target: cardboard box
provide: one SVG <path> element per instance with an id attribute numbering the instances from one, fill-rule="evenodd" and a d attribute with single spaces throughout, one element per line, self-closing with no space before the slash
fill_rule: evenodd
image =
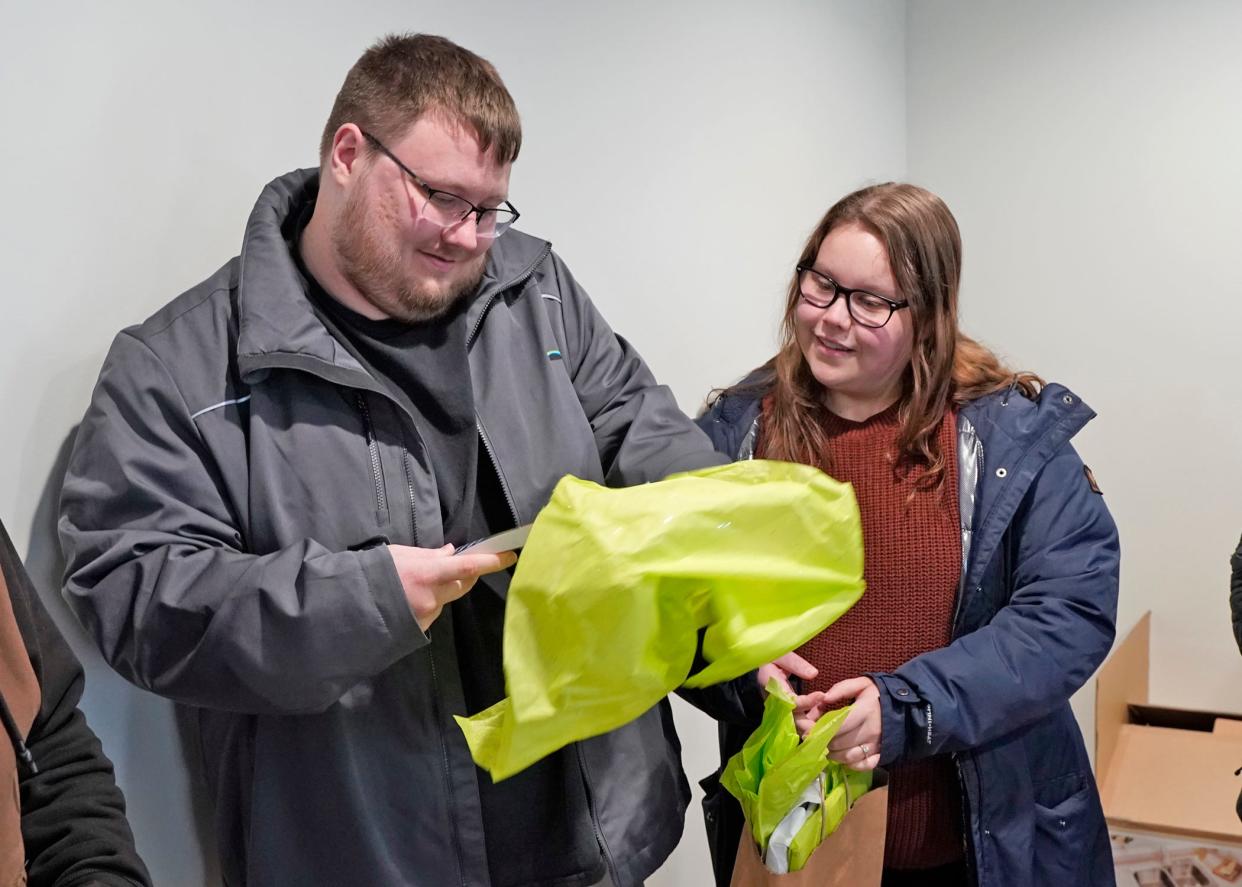
<path id="1" fill-rule="evenodd" d="M 1117 887 L 1236 887 L 1242 884 L 1242 847 L 1205 842 L 1194 842 L 1159 836 L 1113 831 L 1110 836 L 1114 856 Z"/>
<path id="2" fill-rule="evenodd" d="M 1175 887 L 1185 884 L 1242 883 L 1237 877 L 1220 877 L 1213 869 L 1232 875 L 1230 859 L 1237 858 L 1242 871 L 1242 824 L 1235 809 L 1242 780 L 1235 772 L 1242 764 L 1242 714 L 1157 706 L 1149 704 L 1150 612 L 1144 615 L 1101 668 L 1096 683 L 1096 769 L 1104 812 L 1111 830 L 1119 885 L 1152 884 Z"/>

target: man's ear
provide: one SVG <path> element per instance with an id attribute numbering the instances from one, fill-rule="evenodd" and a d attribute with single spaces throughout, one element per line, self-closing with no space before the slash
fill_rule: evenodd
<path id="1" fill-rule="evenodd" d="M 339 185 L 344 186 L 356 172 L 356 164 L 363 152 L 365 139 L 359 127 L 352 123 L 345 123 L 340 126 L 334 135 L 324 172 L 334 178 Z"/>

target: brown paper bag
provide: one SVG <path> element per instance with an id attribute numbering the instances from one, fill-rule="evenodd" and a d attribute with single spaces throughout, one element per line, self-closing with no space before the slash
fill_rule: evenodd
<path id="1" fill-rule="evenodd" d="M 879 887 L 882 878 L 888 803 L 887 773 L 877 770 L 872 789 L 855 802 L 837 829 L 818 846 L 800 871 L 779 875 L 768 871 L 759 855 L 748 825 L 743 828 L 734 865 L 731 887 Z"/>

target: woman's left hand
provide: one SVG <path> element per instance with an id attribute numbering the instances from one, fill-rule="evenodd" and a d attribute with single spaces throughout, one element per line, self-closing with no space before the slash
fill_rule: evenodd
<path id="1" fill-rule="evenodd" d="M 829 757 L 855 770 L 862 771 L 874 769 L 878 765 L 880 758 L 882 720 L 878 688 L 872 680 L 866 677 L 858 677 L 838 682 L 826 691 L 821 705 L 825 711 L 851 703 L 853 707 L 829 745 Z"/>

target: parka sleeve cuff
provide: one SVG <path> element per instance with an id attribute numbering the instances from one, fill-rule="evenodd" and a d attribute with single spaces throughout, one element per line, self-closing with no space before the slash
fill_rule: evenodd
<path id="1" fill-rule="evenodd" d="M 394 561 L 386 546 L 379 546 L 356 552 L 368 586 L 384 624 L 393 640 L 400 644 L 408 645 L 411 650 L 420 648 L 430 642 L 409 607 Z"/>
<path id="2" fill-rule="evenodd" d="M 907 739 L 906 735 L 910 706 L 917 705 L 918 697 L 914 690 L 907 682 L 893 674 L 870 673 L 865 676 L 870 678 L 878 689 L 882 720 L 881 731 L 880 766 L 888 766 L 905 756 Z"/>

